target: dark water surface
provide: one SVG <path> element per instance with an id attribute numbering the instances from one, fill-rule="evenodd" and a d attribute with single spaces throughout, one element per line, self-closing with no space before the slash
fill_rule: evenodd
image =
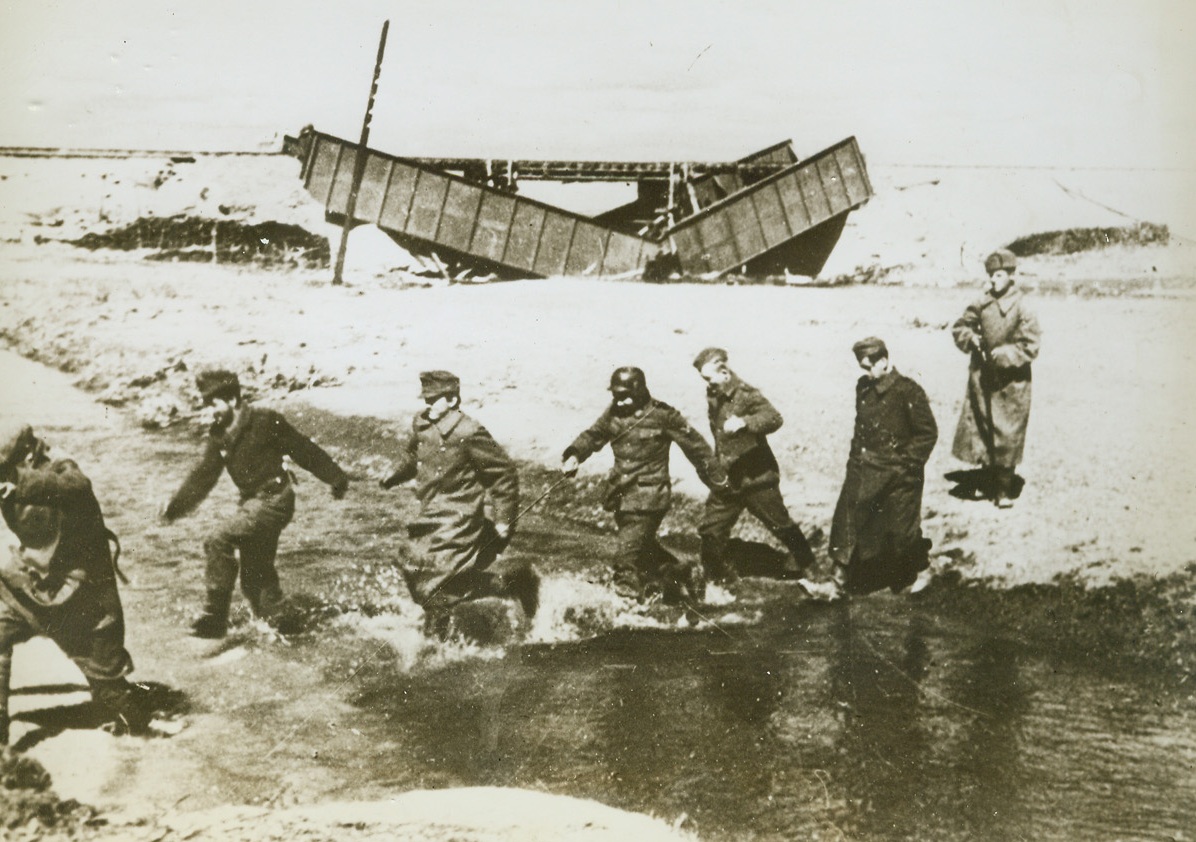
<path id="1" fill-rule="evenodd" d="M 844 605 L 800 604 L 768 612 L 759 626 L 710 632 L 622 631 L 585 642 L 515 649 L 504 660 L 462 663 L 425 674 L 389 675 L 361 693 L 356 704 L 385 711 L 412 784 L 430 786 L 460 784 L 535 786 L 675 819 L 683 813 L 703 838 L 1011 839 L 1176 838 L 1196 827 L 1196 703 L 1191 682 L 1068 658 L 986 633 L 984 618 L 955 612 L 942 604 L 881 595 Z"/>

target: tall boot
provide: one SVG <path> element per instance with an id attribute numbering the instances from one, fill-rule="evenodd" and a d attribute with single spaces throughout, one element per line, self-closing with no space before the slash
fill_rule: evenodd
<path id="1" fill-rule="evenodd" d="M 231 592 L 208 590 L 203 611 L 192 623 L 190 629 L 190 634 L 195 637 L 207 639 L 218 639 L 224 637 L 227 632 L 229 609 L 231 598 Z"/>
<path id="2" fill-rule="evenodd" d="M 777 537 L 792 555 L 797 567 L 795 578 L 803 578 L 809 570 L 816 565 L 816 558 L 800 527 L 796 524 L 791 524 L 776 532 Z"/>
<path id="3" fill-rule="evenodd" d="M 123 678 L 102 680 L 89 678 L 93 702 L 102 712 L 112 732 L 117 735 L 127 735 L 142 736 L 146 734 L 152 713 L 145 693 L 137 686 L 132 684 Z"/>
<path id="4" fill-rule="evenodd" d="M 704 573 L 704 580 L 727 584 L 733 584 L 738 581 L 739 575 L 734 565 L 726 560 L 726 552 L 727 542 L 719 542 L 703 537 L 701 544 L 700 552 L 701 566 Z"/>
<path id="5" fill-rule="evenodd" d="M 0 747 L 6 746 L 9 739 L 9 702 L 12 652 L 11 647 L 6 647 L 0 653 Z"/>
<path id="6" fill-rule="evenodd" d="M 994 501 L 998 508 L 1011 508 L 1014 504 L 1011 496 L 1015 477 L 1015 468 L 999 466 L 994 468 L 996 479 Z"/>

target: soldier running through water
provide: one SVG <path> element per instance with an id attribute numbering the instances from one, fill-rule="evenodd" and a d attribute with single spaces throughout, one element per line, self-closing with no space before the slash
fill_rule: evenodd
<path id="1" fill-rule="evenodd" d="M 460 410 L 460 379 L 451 372 L 440 370 L 421 373 L 421 397 L 428 407 L 413 418 L 411 430 L 400 448 L 400 459 L 392 473 L 379 484 L 388 490 L 414 478 L 420 506 L 419 516 L 407 527 L 423 562 L 430 566 L 435 575 L 425 578 L 412 571 L 403 570 L 412 598 L 427 610 L 431 626 L 442 632 L 447 610 L 456 602 L 488 596 L 503 596 L 518 600 L 527 618 L 534 615 L 538 606 L 539 579 L 526 564 L 502 575 L 488 570 L 512 539 L 519 505 L 519 480 L 514 463 L 483 426 Z M 493 522 L 485 516 L 487 494 L 494 513 Z"/>
<path id="2" fill-rule="evenodd" d="M 89 684 L 94 703 L 119 732 L 146 733 L 152 715 L 143 689 L 124 678 L 134 669 L 132 659 L 124 644 L 124 617 L 116 580 L 117 570 L 101 509 L 89 480 L 72 459 L 49 459 L 47 446 L 27 424 L 0 432 L 0 512 L 20 544 L 0 557 L 0 745 L 8 744 L 11 661 L 14 645 L 41 634 L 53 640 L 79 668 Z"/>
<path id="3" fill-rule="evenodd" d="M 163 506 L 162 515 L 169 522 L 190 513 L 207 497 L 225 469 L 241 493 L 238 509 L 218 525 L 204 541 L 206 598 L 203 610 L 191 627 L 192 635 L 202 638 L 221 638 L 226 634 L 232 593 L 238 574 L 238 556 L 242 591 L 256 614 L 282 633 L 295 633 L 303 629 L 299 619 L 287 606 L 274 564 L 281 532 L 291 521 L 296 506 L 292 478 L 283 465 L 284 455 L 329 485 L 335 500 L 343 498 L 350 482 L 345 473 L 325 451 L 293 427 L 278 411 L 253 405 L 243 400 L 238 375 L 224 370 L 200 371 L 195 381 L 205 405 L 212 410 L 213 419 L 203 453 L 174 496 Z"/>
<path id="4" fill-rule="evenodd" d="M 712 490 L 707 499 L 700 527 L 702 561 L 707 577 L 732 583 L 739 577 L 736 568 L 727 561 L 726 554 L 732 530 L 746 508 L 792 553 L 796 569 L 790 572 L 799 579 L 815 564 L 815 556 L 801 529 L 791 518 L 780 493 L 779 465 L 765 437 L 781 428 L 783 418 L 759 390 L 741 380 L 728 366 L 728 353 L 720 348 L 707 348 L 698 354 L 692 364 L 707 384 L 708 415 L 717 456 L 728 477 L 728 488 Z"/>
<path id="5" fill-rule="evenodd" d="M 642 369 L 625 366 L 614 371 L 609 384 L 613 399 L 594 424 L 580 435 L 563 453 L 562 471 L 571 476 L 588 457 L 610 443 L 616 461 L 609 477 L 604 506 L 614 512 L 618 534 L 614 575 L 616 590 L 623 596 L 642 599 L 658 588 L 668 601 L 702 600 L 705 588 L 700 566 L 684 564 L 658 543 L 657 532 L 672 502 L 669 463 L 671 444 L 677 442 L 708 488 L 727 489 L 726 473 L 707 442 L 676 409 L 650 396 Z"/>

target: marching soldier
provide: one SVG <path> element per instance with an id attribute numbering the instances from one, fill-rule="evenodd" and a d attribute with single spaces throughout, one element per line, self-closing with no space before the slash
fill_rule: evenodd
<path id="1" fill-rule="evenodd" d="M 0 557 L 0 746 L 7 743 L 9 734 L 8 703 L 13 646 L 40 634 L 51 638 L 85 675 L 97 707 L 124 733 L 145 733 L 151 717 L 145 693 L 124 678 L 134 667 L 124 643 L 125 632 L 122 607 L 116 581 L 117 569 L 109 540 L 115 538 L 107 528 L 90 482 L 72 459 L 49 459 L 46 445 L 27 424 L 0 433 L 0 512 L 20 545 Z"/>
<path id="2" fill-rule="evenodd" d="M 407 531 L 436 575 L 421 579 L 408 571 L 403 571 L 414 600 L 428 609 L 442 609 L 456 600 L 502 595 L 519 601 L 526 616 L 533 616 L 538 606 L 538 578 L 526 565 L 501 576 L 488 570 L 511 541 L 518 513 L 519 485 L 516 466 L 483 426 L 460 410 L 460 380 L 449 371 L 421 372 L 421 397 L 428 407 L 413 419 L 412 429 L 400 448 L 400 461 L 390 476 L 380 482 L 387 490 L 414 478 L 421 511 Z M 495 520 L 486 518 L 485 506 L 488 494 Z"/>
<path id="3" fill-rule="evenodd" d="M 968 386 L 953 444 L 952 454 L 961 461 L 982 465 L 988 474 L 991 496 L 997 507 L 1011 508 L 1015 468 L 1022 458 L 1031 400 L 1031 362 L 1038 356 L 1040 337 L 1039 321 L 1027 306 L 1022 291 L 1013 284 L 1017 257 L 1007 249 L 999 249 L 985 260 L 989 280 L 985 294 L 969 306 L 951 330 L 956 347 L 969 355 Z"/>
<path id="4" fill-rule="evenodd" d="M 928 568 L 929 542 L 921 532 L 921 509 L 925 466 L 937 440 L 937 426 L 925 392 L 915 381 L 899 373 L 892 365 L 884 341 L 872 336 L 854 344 L 852 350 L 865 373 L 856 383 L 856 415 L 845 480 L 833 516 L 830 544 L 836 588 L 852 593 L 865 593 L 888 587 L 895 593 L 916 583 L 920 573 Z"/>
<path id="5" fill-rule="evenodd" d="M 343 499 L 350 482 L 346 474 L 326 452 L 293 427 L 279 412 L 243 401 L 238 375 L 222 369 L 199 372 L 195 381 L 205 405 L 211 409 L 214 418 L 201 457 L 161 513 L 168 522 L 190 513 L 207 497 L 225 469 L 240 492 L 240 503 L 235 512 L 217 525 L 204 541 L 206 598 L 203 610 L 191 627 L 192 636 L 218 639 L 226 634 L 231 597 L 239 569 L 242 591 L 256 615 L 285 634 L 301 630 L 297 618 L 287 609 L 275 565 L 279 537 L 294 515 L 295 501 L 292 479 L 282 464 L 284 455 L 331 487 L 333 499 Z"/>
<path id="6" fill-rule="evenodd" d="M 711 490 L 699 530 L 701 538 L 701 558 L 707 577 L 733 583 L 739 576 L 725 556 L 732 529 L 746 508 L 791 552 L 797 567 L 796 576 L 800 577 L 815 564 L 815 557 L 801 529 L 789 515 L 779 489 L 779 467 L 766 437 L 781 427 L 784 419 L 759 390 L 741 380 L 728 366 L 728 353 L 720 348 L 707 348 L 698 354 L 692 363 L 707 384 L 708 415 L 717 456 L 728 477 L 728 488 Z"/>
<path id="7" fill-rule="evenodd" d="M 573 475 L 583 461 L 609 443 L 616 459 L 608 483 L 603 506 L 614 512 L 618 534 L 615 585 L 621 595 L 642 599 L 646 587 L 662 585 L 670 597 L 674 589 L 682 599 L 700 599 L 704 594 L 704 583 L 699 570 L 682 564 L 660 545 L 656 535 L 672 501 L 669 462 L 671 443 L 677 443 L 709 488 L 727 488 L 726 473 L 703 436 L 692 428 L 676 409 L 650 396 L 642 369 L 624 366 L 613 373 L 610 383 L 612 401 L 593 425 L 583 433 L 564 451 L 562 469 L 566 475 Z"/>

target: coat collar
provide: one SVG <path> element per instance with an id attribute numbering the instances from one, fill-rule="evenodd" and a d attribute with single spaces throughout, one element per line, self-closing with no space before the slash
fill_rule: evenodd
<path id="1" fill-rule="evenodd" d="M 866 374 L 861 377 L 859 381 L 859 387 L 862 391 L 871 388 L 875 390 L 879 395 L 884 395 L 893 385 L 897 381 L 899 374 L 895 368 L 890 368 L 890 370 L 878 380 L 874 380 Z"/>
<path id="2" fill-rule="evenodd" d="M 458 408 L 454 408 L 434 422 L 427 417 L 426 412 L 422 412 L 416 416 L 414 425 L 417 430 L 422 431 L 434 427 L 443 438 L 448 438 L 464 418 L 464 413 Z"/>
<path id="3" fill-rule="evenodd" d="M 1016 284 L 999 297 L 995 297 L 989 292 L 985 292 L 986 298 L 985 305 L 995 304 L 1003 316 L 1007 315 L 1015 307 L 1022 297 L 1023 292 Z"/>
<path id="4" fill-rule="evenodd" d="M 250 417 L 256 410 L 249 403 L 242 402 L 231 425 L 223 431 L 213 429 L 212 434 L 223 450 L 227 451 L 232 449 L 243 435 L 250 421 Z"/>

